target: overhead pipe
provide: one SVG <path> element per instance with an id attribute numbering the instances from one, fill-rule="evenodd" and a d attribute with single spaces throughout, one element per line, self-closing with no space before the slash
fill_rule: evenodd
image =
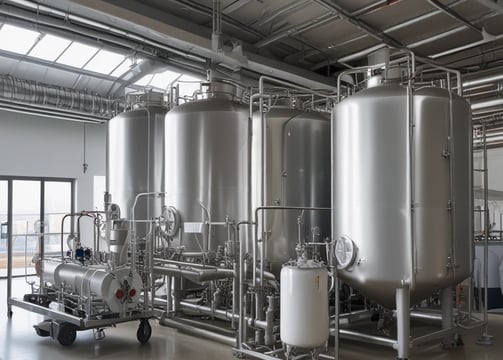
<path id="1" fill-rule="evenodd" d="M 464 88 L 477 86 L 480 85 L 497 82 L 503 80 L 503 74 L 496 74 L 498 75 L 494 75 L 475 79 L 467 80 L 463 82 L 463 86 Z"/>
<path id="2" fill-rule="evenodd" d="M 0 98 L 8 103 L 12 103 L 20 105 L 31 105 L 51 109 L 55 111 L 63 111 L 67 112 L 71 115 L 82 117 L 88 115 L 106 120 L 110 119 L 118 112 L 122 111 L 124 107 L 124 103 L 114 99 L 102 97 L 101 95 L 91 93 L 37 82 L 18 78 L 10 75 L 0 75 Z"/>
<path id="3" fill-rule="evenodd" d="M 496 98 L 498 99 L 493 99 L 484 101 L 476 102 L 472 103 L 471 106 L 472 111 L 475 110 L 486 108 L 494 107 L 503 105 L 503 98 Z"/>

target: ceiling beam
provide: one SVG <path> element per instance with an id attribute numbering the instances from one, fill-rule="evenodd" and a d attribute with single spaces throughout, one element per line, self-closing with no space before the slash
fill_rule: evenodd
<path id="1" fill-rule="evenodd" d="M 57 9 L 62 9 L 72 15 L 91 19 L 102 24 L 107 24 L 111 27 L 154 41 L 173 48 L 182 53 L 191 54 L 211 60 L 215 63 L 222 63 L 231 68 L 245 68 L 255 72 L 284 79 L 311 88 L 317 88 L 332 89 L 335 84 L 335 79 L 322 76 L 305 69 L 297 67 L 269 58 L 257 54 L 242 47 L 236 51 L 231 50 L 219 52 L 212 49 L 211 39 L 208 29 L 204 29 L 199 26 L 188 21 L 166 13 L 145 9 L 143 4 L 136 1 L 122 0 L 47 0 L 43 3 Z"/>

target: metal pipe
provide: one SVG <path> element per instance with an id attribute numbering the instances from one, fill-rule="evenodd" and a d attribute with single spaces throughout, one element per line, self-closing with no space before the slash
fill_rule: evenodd
<path id="1" fill-rule="evenodd" d="M 200 305 L 185 301 L 180 301 L 180 305 L 181 309 L 191 310 L 205 315 L 212 316 L 219 319 L 229 321 L 233 317 L 232 313 L 225 310 L 217 309 L 212 309 L 211 307 Z M 266 330 L 268 326 L 266 321 L 257 320 L 247 316 L 242 319 L 248 326 L 256 328 L 263 330 Z"/>
<path id="2" fill-rule="evenodd" d="M 449 330 L 453 328 L 453 316 L 452 309 L 453 311 L 452 300 L 452 287 L 448 287 L 441 290 L 441 303 L 442 325 L 442 330 Z M 448 337 L 446 336 L 443 340 L 444 344 L 449 345 L 453 337 Z"/>
<path id="3" fill-rule="evenodd" d="M 339 329 L 339 336 L 344 339 L 360 341 L 367 343 L 386 346 L 394 348 L 398 342 L 396 340 L 379 336 L 375 336 L 345 329 Z M 334 335 L 332 331 L 330 335 Z M 338 357 L 334 358 L 338 360 Z"/>
<path id="4" fill-rule="evenodd" d="M 207 338 L 211 340 L 219 342 L 233 347 L 236 346 L 236 342 L 235 338 L 220 334 L 209 330 L 201 329 L 191 325 L 183 323 L 174 319 L 170 318 L 165 318 L 160 321 L 161 325 L 162 324 L 190 334 L 195 336 L 199 336 Z"/>
<path id="5" fill-rule="evenodd" d="M 485 100 L 487 101 L 473 102 L 471 105 L 471 109 L 474 110 L 486 108 L 499 106 L 503 105 L 503 99 L 499 98 L 495 98 L 497 99 Z"/>
<path id="6" fill-rule="evenodd" d="M 242 350 L 242 345 L 244 341 L 244 319 L 246 307 L 245 294 L 245 283 L 244 260 L 244 244 L 241 243 L 240 238 L 240 225 L 248 225 L 251 223 L 248 221 L 237 222 L 236 231 L 236 237 L 237 243 L 239 247 L 239 264 L 238 268 L 239 274 L 239 303 L 238 326 L 238 347 Z M 236 291 L 236 289 L 233 290 Z"/>
<path id="7" fill-rule="evenodd" d="M 234 277 L 235 275 L 234 271 L 230 269 L 210 269 L 206 270 L 192 269 L 181 269 L 177 267 L 169 267 L 153 266 L 153 270 L 155 274 L 186 278 L 192 281 L 199 283 L 207 281 L 224 279 Z"/>
<path id="8" fill-rule="evenodd" d="M 0 76 L 0 97 L 10 103 L 14 103 L 26 105 L 40 106 L 44 108 L 52 108 L 55 110 L 61 110 L 75 116 L 90 116 L 97 117 L 103 121 L 108 119 L 115 115 L 116 110 L 121 110 L 125 107 L 123 101 L 104 97 L 98 94 L 81 91 L 70 88 L 66 88 L 18 78 L 8 74 L 4 74 Z"/>
<path id="9" fill-rule="evenodd" d="M 316 207 L 308 207 L 286 206 L 260 206 L 255 209 L 255 223 L 257 224 L 256 229 L 258 226 L 258 214 L 260 211 L 277 210 L 297 210 L 302 211 L 306 210 L 311 211 L 316 211 L 320 210 L 325 211 L 330 211 L 332 208 Z M 260 281 L 262 281 L 264 276 L 264 269 L 262 265 L 260 268 Z M 254 240 L 254 248 L 258 241 L 257 236 L 257 232 L 256 230 Z M 264 249 L 267 244 L 263 243 L 262 248 Z M 256 279 L 256 274 L 255 276 L 256 271 L 254 271 L 254 279 Z"/>
<path id="10" fill-rule="evenodd" d="M 463 83 L 463 87 L 465 88 L 469 87 L 473 87 L 484 84 L 497 82 L 503 80 L 503 74 L 496 74 L 498 75 L 494 75 L 465 81 Z"/>
<path id="11" fill-rule="evenodd" d="M 410 343 L 410 295 L 408 285 L 400 288 L 396 289 L 397 323 L 397 350 L 399 359 L 409 359 Z"/>
<path id="12" fill-rule="evenodd" d="M 218 269 L 218 267 L 210 265 L 198 263 L 179 261 L 169 259 L 155 258 L 152 260 L 157 263 L 161 263 L 165 264 L 181 266 L 188 266 L 192 268 L 215 269 Z"/>

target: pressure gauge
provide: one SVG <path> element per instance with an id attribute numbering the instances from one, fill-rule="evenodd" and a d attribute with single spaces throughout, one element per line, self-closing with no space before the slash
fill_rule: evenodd
<path id="1" fill-rule="evenodd" d="M 337 260 L 338 268 L 341 270 L 346 269 L 351 266 L 354 262 L 356 255 L 357 249 L 354 243 L 349 237 L 345 236 L 341 236 L 336 242 L 335 249 L 335 256 Z"/>
<path id="2" fill-rule="evenodd" d="M 177 233 L 180 226 L 180 215 L 176 208 L 172 206 L 169 206 L 164 208 L 163 214 L 165 231 L 169 237 L 174 237 Z"/>

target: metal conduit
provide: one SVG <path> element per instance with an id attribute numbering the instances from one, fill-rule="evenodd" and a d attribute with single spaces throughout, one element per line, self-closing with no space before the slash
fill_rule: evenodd
<path id="1" fill-rule="evenodd" d="M 69 115 L 73 112 L 79 116 L 88 115 L 106 120 L 111 118 L 117 113 L 124 110 L 124 103 L 116 99 L 106 98 L 100 95 L 82 91 L 22 79 L 9 75 L 0 75 L 0 99 L 13 104 L 21 104 L 39 106 L 48 109 L 64 111 Z"/>
<path id="2" fill-rule="evenodd" d="M 201 329 L 194 326 L 176 320 L 171 318 L 164 318 L 160 320 L 160 324 L 163 325 L 174 328 L 181 331 L 192 335 L 204 337 L 209 339 L 215 341 L 231 346 L 236 346 L 236 339 L 228 336 L 213 332 L 209 330 Z"/>

